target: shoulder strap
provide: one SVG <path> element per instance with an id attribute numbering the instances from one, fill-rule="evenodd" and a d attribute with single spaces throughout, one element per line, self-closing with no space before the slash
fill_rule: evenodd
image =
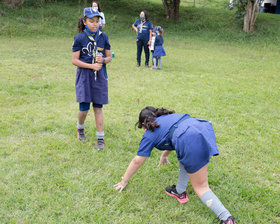
<path id="1" fill-rule="evenodd" d="M 175 124 L 173 124 L 169 132 L 169 140 L 172 141 L 173 134 L 175 130 L 181 122 L 191 117 L 190 116 L 189 114 L 188 114 L 183 115 Z"/>

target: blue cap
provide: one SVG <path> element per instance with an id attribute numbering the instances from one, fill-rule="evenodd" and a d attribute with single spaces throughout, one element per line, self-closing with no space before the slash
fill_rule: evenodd
<path id="1" fill-rule="evenodd" d="M 91 7 L 87 7 L 89 8 L 84 8 L 83 13 L 83 17 L 92 18 L 98 16 L 96 17 L 101 17 L 102 19 L 102 17 L 97 10 Z"/>
<path id="2" fill-rule="evenodd" d="M 154 30 L 152 31 L 160 31 L 162 29 L 161 26 L 156 26 Z"/>

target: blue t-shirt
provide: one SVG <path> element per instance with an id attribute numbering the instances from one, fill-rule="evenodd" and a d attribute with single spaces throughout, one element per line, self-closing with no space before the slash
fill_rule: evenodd
<path id="1" fill-rule="evenodd" d="M 172 145 L 169 138 L 169 133 L 171 128 L 178 120 L 184 116 L 184 114 L 170 114 L 168 115 L 163 115 L 155 119 L 156 123 L 160 124 L 160 126 L 152 131 L 147 130 L 143 135 L 142 139 L 139 145 L 139 148 L 137 154 L 139 156 L 149 157 L 154 147 L 160 150 L 175 150 L 174 146 L 172 146 Z"/>
<path id="2" fill-rule="evenodd" d="M 74 37 L 74 41 L 72 47 L 72 52 L 80 51 L 80 60 L 86 63 L 92 63 L 93 55 L 93 50 L 94 46 L 92 42 L 88 37 L 89 33 L 85 30 L 84 32 L 78 34 Z M 94 37 L 96 41 L 97 51 L 103 54 L 103 57 L 105 57 L 105 49 L 108 50 L 111 48 L 108 37 L 106 34 L 99 31 L 99 33 L 94 36 Z"/>
<path id="3" fill-rule="evenodd" d="M 164 42 L 163 37 L 159 35 L 157 35 L 155 39 L 154 47 L 155 46 L 162 46 Z"/>
<path id="4" fill-rule="evenodd" d="M 150 30 L 154 29 L 153 28 L 152 22 L 150 21 L 146 21 L 144 22 L 139 19 L 137 19 L 134 23 L 133 25 L 137 27 L 137 35 L 136 39 L 147 41 L 149 41 L 150 37 Z"/>

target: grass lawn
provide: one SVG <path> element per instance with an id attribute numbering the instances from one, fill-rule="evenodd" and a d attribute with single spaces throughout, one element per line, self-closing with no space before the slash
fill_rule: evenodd
<path id="1" fill-rule="evenodd" d="M 174 24 L 162 19 L 163 10 L 154 10 L 152 14 L 154 25 L 162 25 L 165 29 L 164 37 L 167 56 L 163 58 L 163 68 L 159 72 L 144 67 L 136 68 L 136 54 L 135 33 L 128 29 L 138 14 L 140 1 L 119 1 L 125 6 L 117 8 L 118 1 L 104 1 L 108 3 L 105 8 L 108 24 L 106 28 L 115 57 L 108 66 L 109 82 L 109 105 L 104 106 L 106 143 L 106 149 L 100 153 L 94 150 L 96 132 L 93 111 L 89 113 L 86 123 L 87 141 L 79 142 L 76 138 L 76 128 L 78 105 L 75 101 L 75 82 L 76 68 L 71 64 L 73 36 L 75 32 L 76 18 L 65 20 L 83 8 L 64 3 L 46 4 L 44 8 L 27 7 L 14 11 L 5 9 L 2 13 L 0 24 L 5 29 L 0 29 L 0 217 L 0 223 L 186 223 L 190 224 L 211 223 L 215 216 L 198 198 L 191 187 L 186 190 L 191 201 L 183 205 L 164 193 L 164 187 L 177 183 L 178 164 L 175 152 L 170 155 L 171 165 L 157 168 L 160 152 L 154 148 L 153 154 L 131 180 L 121 195 L 112 186 L 119 182 L 131 160 L 135 156 L 143 131 L 133 129 L 140 110 L 147 105 L 172 109 L 179 113 L 188 113 L 195 117 L 212 121 L 216 134 L 220 155 L 211 159 L 209 166 L 209 182 L 212 189 L 240 224 L 247 223 L 280 224 L 280 135 L 280 78 L 280 49 L 280 16 L 260 14 L 257 25 L 258 33 L 245 35 L 233 20 L 233 12 L 215 9 L 195 8 L 188 7 L 180 9 L 182 18 L 178 23 Z M 163 6 L 156 0 L 145 2 L 147 8 L 158 9 Z M 15 12 L 16 20 L 10 20 Z M 219 4 L 213 0 L 214 5 Z"/>
<path id="2" fill-rule="evenodd" d="M 105 118 L 106 150 L 98 153 L 94 149 L 95 126 L 92 111 L 89 115 L 86 124 L 88 140 L 81 143 L 76 138 L 76 117 L 78 105 L 75 101 L 75 67 L 71 65 L 71 48 L 72 38 L 61 39 L 57 38 L 39 39 L 40 38 L 16 39 L 1 38 L 0 49 L 1 82 L 0 91 L 1 106 L 0 179 L 0 223 L 7 223 L 147 223 L 209 223 L 216 217 L 199 200 L 192 189 L 187 189 L 190 200 L 186 205 L 179 205 L 176 200 L 165 195 L 164 188 L 176 182 L 178 165 L 175 153 L 170 155 L 171 165 L 157 168 L 160 152 L 155 149 L 151 157 L 133 178 L 123 193 L 119 194 L 113 189 L 113 185 L 119 182 L 127 166 L 136 153 L 139 141 L 142 134 L 141 130 L 133 130 L 140 109 L 147 105 L 163 106 L 181 113 L 189 113 L 193 116 L 211 120 L 215 128 L 220 155 L 212 159 L 209 165 L 209 181 L 212 188 L 240 223 L 279 223 L 279 189 L 280 185 L 279 146 L 279 68 L 279 51 L 272 51 L 264 48 L 252 49 L 247 46 L 228 45 L 212 42 L 199 41 L 189 38 L 175 41 L 166 37 L 165 47 L 168 57 L 163 58 L 163 69 L 159 71 L 135 67 L 135 54 L 136 48 L 133 35 L 119 38 L 111 38 L 112 49 L 116 56 L 108 67 L 109 72 L 110 104 L 104 108 Z"/>

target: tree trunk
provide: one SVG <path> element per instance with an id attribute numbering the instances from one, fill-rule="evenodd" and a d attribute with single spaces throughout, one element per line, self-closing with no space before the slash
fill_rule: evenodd
<path id="1" fill-rule="evenodd" d="M 179 10 L 180 0 L 162 0 L 164 7 L 166 15 L 166 18 L 170 18 L 176 20 L 179 18 Z"/>
<path id="2" fill-rule="evenodd" d="M 244 16 L 244 20 L 243 31 L 247 33 L 251 33 L 255 31 L 255 22 L 258 15 L 259 10 L 258 1 L 259 0 L 255 0 L 253 1 L 249 0 L 247 6 L 245 8 L 246 12 Z"/>
<path id="3" fill-rule="evenodd" d="M 24 2 L 24 0 L 4 0 L 3 2 L 9 7 L 14 9 L 20 7 Z"/>

